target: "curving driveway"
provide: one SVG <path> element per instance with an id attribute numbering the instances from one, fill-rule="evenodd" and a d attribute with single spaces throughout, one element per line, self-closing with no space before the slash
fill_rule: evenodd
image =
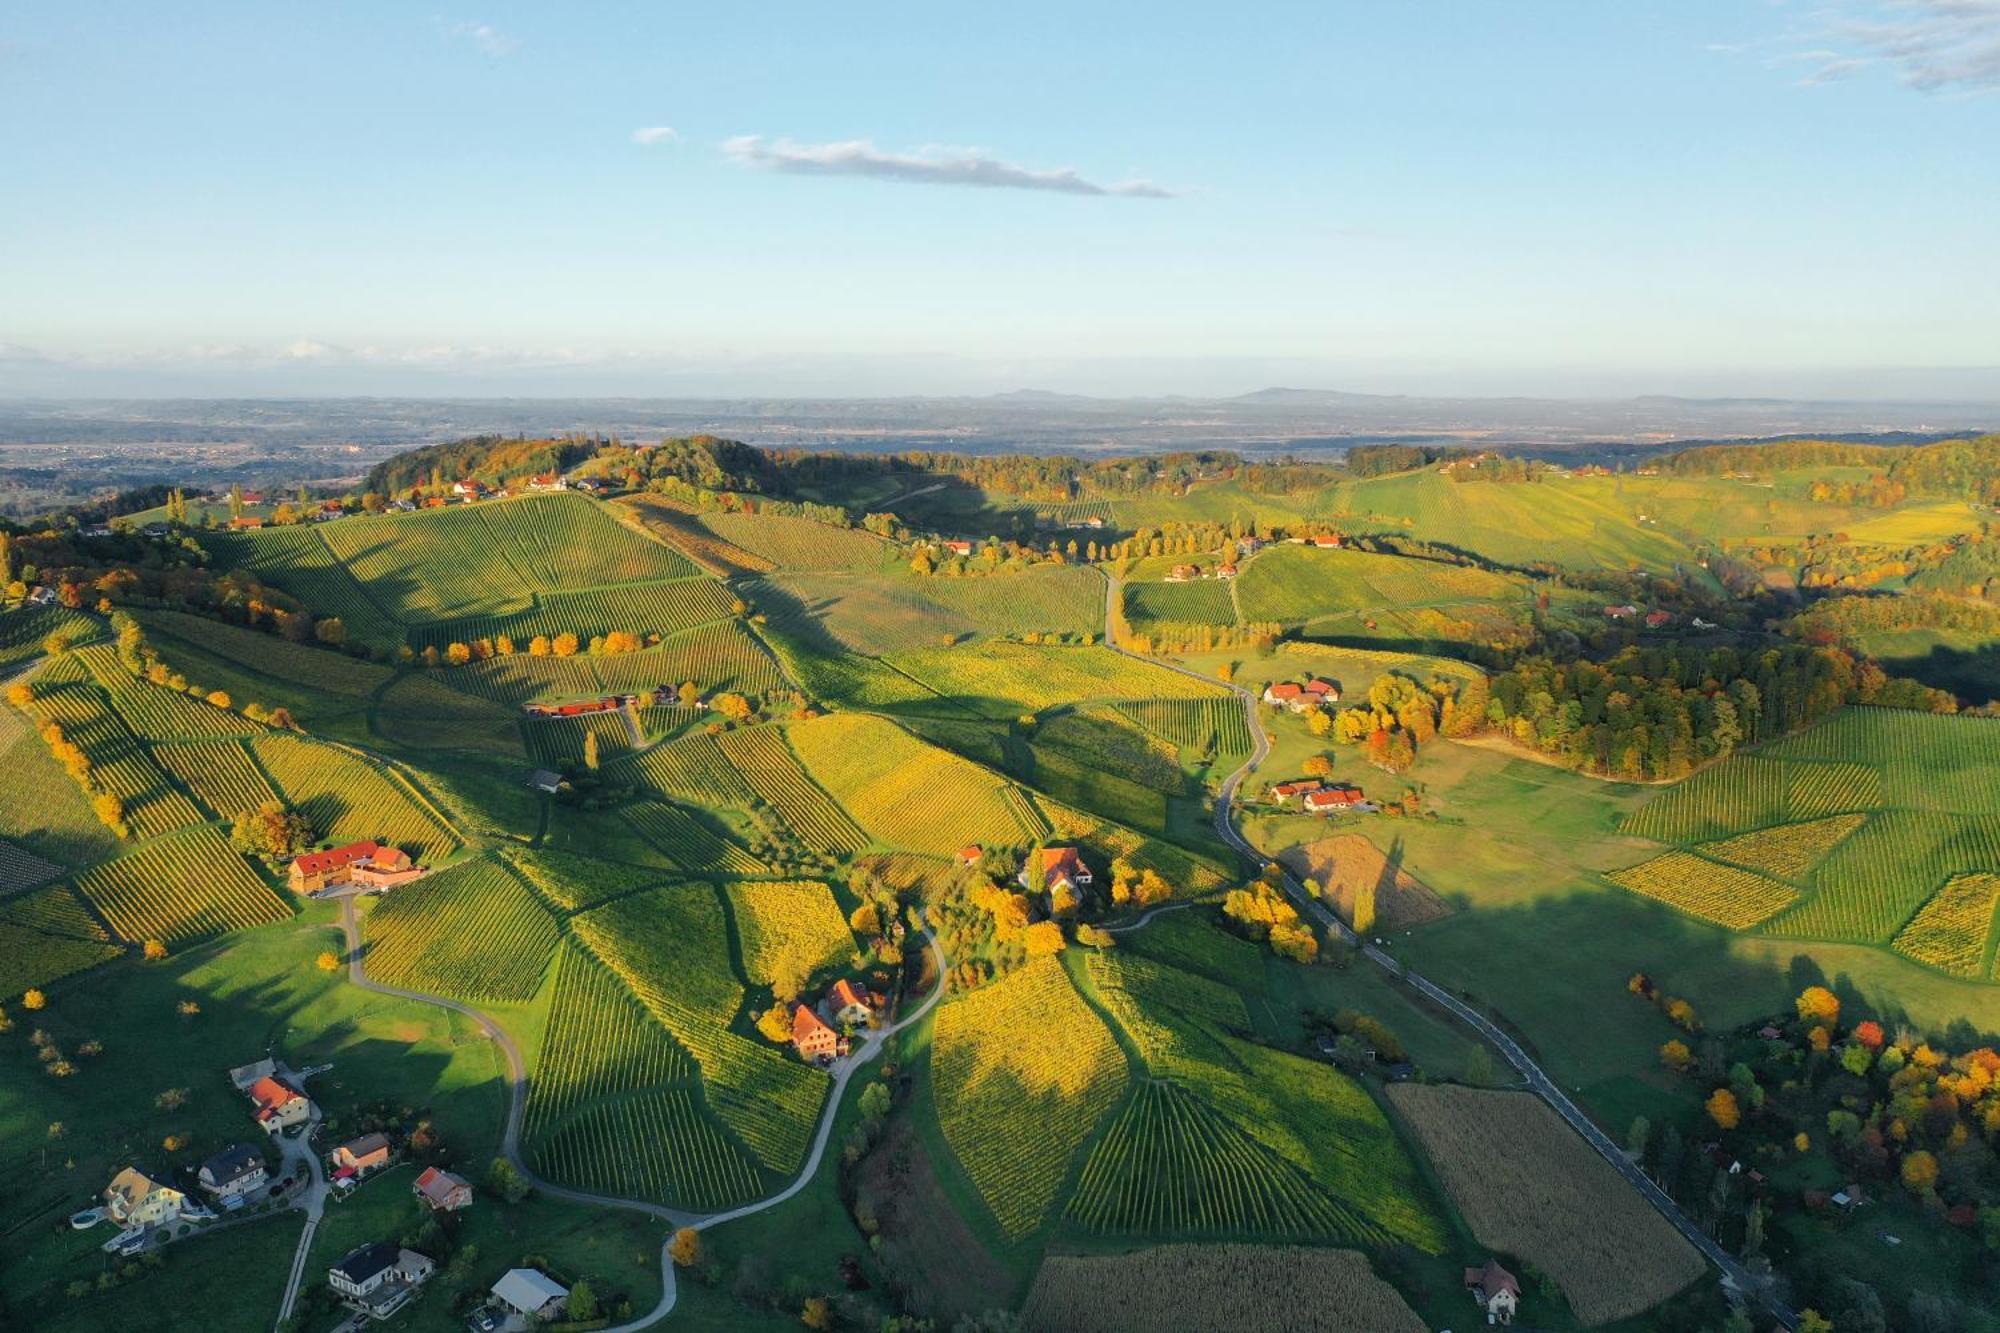
<path id="1" fill-rule="evenodd" d="M 915 1009 L 894 1023 L 869 1032 L 858 1050 L 837 1064 L 807 1159 L 792 1183 L 768 1197 L 722 1212 L 707 1214 L 685 1212 L 648 1201 L 595 1194 L 558 1185 L 539 1177 L 520 1156 L 520 1133 L 529 1081 L 518 1045 L 498 1022 L 472 1005 L 457 1000 L 373 982 L 366 976 L 353 898 L 343 899 L 341 923 L 345 938 L 350 982 L 364 990 L 450 1009 L 470 1017 L 498 1045 L 509 1071 L 509 1104 L 500 1151 L 530 1185 L 551 1196 L 580 1204 L 638 1212 L 666 1222 L 671 1228 L 705 1229 L 777 1206 L 794 1196 L 812 1179 L 822 1161 L 847 1086 L 856 1071 L 876 1058 L 890 1036 L 920 1021 L 941 999 L 949 963 L 935 936 L 926 930 L 923 938 L 935 957 L 939 982 Z M 628 1322 L 605 1329 L 603 1333 L 635 1333 L 659 1323 L 671 1313 L 677 1301 L 676 1273 L 669 1252 L 671 1232 L 661 1247 L 662 1298 L 652 1310 Z M 310 1223 L 294 1266 L 294 1291 L 312 1230 Z M 288 1291 L 286 1309 L 289 1314 L 293 1292 Z"/>
<path id="2" fill-rule="evenodd" d="M 1364 956 L 1395 978 L 1402 980 L 1472 1028 L 1520 1073 L 1528 1088 L 1542 1098 L 1621 1174 L 1664 1218 L 1722 1272 L 1727 1282 L 1755 1299 L 1786 1329 L 1797 1329 L 1799 1316 L 1759 1285 L 1745 1267 L 1704 1232 L 1593 1122 L 1516 1042 L 1483 1015 L 1372 944 L 1364 943 L 1322 901 L 1309 895 L 1290 872 L 1283 873 L 1282 886 L 1302 912 L 1342 939 L 1358 945 Z M 1271 859 L 1241 835 L 1231 820 L 1232 805 L 1242 782 L 1268 757 L 1270 748 L 1253 694 L 1239 685 L 1219 680 L 1175 663 L 1134 654 L 1116 644 L 1110 630 L 1121 581 L 1107 574 L 1105 644 L 1117 653 L 1228 689 L 1243 703 L 1253 742 L 1252 756 L 1223 780 L 1216 797 L 1214 825 L 1219 838 L 1260 867 Z M 1160 908 L 1119 929 L 1133 930 L 1147 923 Z"/>

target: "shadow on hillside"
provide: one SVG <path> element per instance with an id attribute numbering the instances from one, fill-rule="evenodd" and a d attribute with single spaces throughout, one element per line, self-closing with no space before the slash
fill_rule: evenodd
<path id="1" fill-rule="evenodd" d="M 1947 690 L 1974 705 L 2000 699 L 2000 644 L 1987 644 L 1975 650 L 1957 649 L 1936 644 L 1926 655 L 1880 658 L 1881 665 L 1893 674 L 1911 677 L 1927 685 Z"/>

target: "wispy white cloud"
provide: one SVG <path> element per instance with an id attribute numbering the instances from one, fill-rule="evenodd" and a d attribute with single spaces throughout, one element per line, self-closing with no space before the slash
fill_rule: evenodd
<path id="1" fill-rule="evenodd" d="M 1923 92 L 1987 92 L 2000 90 L 2000 0 L 1880 0 L 1870 4 L 1843 4 L 1818 13 L 1811 37 L 1821 48 L 1790 53 L 1781 60 L 1811 62 L 1816 68 L 1800 82 L 1809 86 L 1839 81 L 1877 64 L 1890 68 L 1904 86 Z"/>
<path id="2" fill-rule="evenodd" d="M 652 146 L 663 143 L 676 141 L 680 136 L 673 128 L 666 126 L 653 126 L 636 129 L 631 136 L 632 142 L 642 146 Z"/>
<path id="3" fill-rule="evenodd" d="M 869 177 L 911 183 L 1034 190 L 1081 195 L 1171 199 L 1177 193 L 1141 178 L 1108 184 L 1091 181 L 1070 168 L 1033 169 L 992 157 L 979 150 L 930 148 L 911 153 L 892 153 L 879 150 L 867 139 L 813 144 L 746 134 L 727 140 L 722 147 L 729 156 L 746 165 L 788 173 Z"/>
<path id="4" fill-rule="evenodd" d="M 488 56 L 498 58 L 514 54 L 521 47 L 518 40 L 485 22 L 465 21 L 448 25 L 445 32 L 453 38 L 469 43 Z"/>

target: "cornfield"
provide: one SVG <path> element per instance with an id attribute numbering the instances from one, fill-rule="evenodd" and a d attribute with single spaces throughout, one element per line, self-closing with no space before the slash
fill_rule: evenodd
<path id="1" fill-rule="evenodd" d="M 1395 1288 L 1372 1273 L 1365 1255 L 1349 1250 L 1221 1244 L 1179 1244 L 1108 1256 L 1049 1255 L 1041 1264 L 1020 1316 L 1025 1333 L 1125 1333 L 1137 1329 L 1285 1329 L 1297 1333 L 1347 1333 L 1362 1328 L 1374 1333 L 1421 1333 L 1430 1327 L 1405 1304 Z"/>
<path id="2" fill-rule="evenodd" d="M 1701 1256 L 1605 1161 L 1536 1096 L 1527 1092 L 1487 1091 L 1455 1085 L 1390 1084 L 1387 1093 L 1414 1132 L 1480 1244 L 1517 1256 L 1554 1277 L 1582 1323 L 1593 1325 L 1633 1316 L 1660 1303 L 1707 1271 Z M 1530 1293 L 1522 1317 L 1539 1321 Z"/>
<path id="3" fill-rule="evenodd" d="M 1129 1082 L 1127 1063 L 1112 1036 L 1074 990 L 1058 962 L 1042 958 L 994 984 L 952 1001 L 937 1012 L 934 1031 L 932 1085 L 943 1135 L 1005 1232 L 1016 1239 L 1036 1229 L 1057 1201 L 1072 1158 L 1104 1114 L 1121 1098 Z"/>
<path id="4" fill-rule="evenodd" d="M 1630 890 L 1655 899 L 1681 911 L 1732 929 L 1744 930 L 1778 913 L 1798 898 L 1797 891 L 1784 883 L 1759 874 L 1704 859 L 1691 853 L 1674 851 L 1626 869 L 1609 872 L 1606 877 Z"/>

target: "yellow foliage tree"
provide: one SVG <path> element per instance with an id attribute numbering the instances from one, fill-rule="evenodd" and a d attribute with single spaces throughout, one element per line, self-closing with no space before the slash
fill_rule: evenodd
<path id="1" fill-rule="evenodd" d="M 1801 1020 L 1809 1024 L 1831 1028 L 1837 1022 L 1840 1010 L 1840 999 L 1829 989 L 1819 986 L 1811 986 L 1802 991 L 1795 1003 L 1796 1010 Z"/>
<path id="2" fill-rule="evenodd" d="M 699 1233 L 690 1227 L 683 1227 L 676 1231 L 669 1248 L 669 1255 L 678 1267 L 691 1267 L 699 1263 L 702 1251 Z"/>
<path id="3" fill-rule="evenodd" d="M 1708 1099 L 1705 1108 L 1710 1118 L 1718 1127 L 1726 1130 L 1734 1128 L 1740 1123 L 1741 1111 L 1734 1093 L 1728 1088 L 1717 1088 Z"/>
<path id="4" fill-rule="evenodd" d="M 828 1301 L 822 1297 L 814 1297 L 805 1301 L 800 1317 L 800 1322 L 810 1329 L 823 1330 L 831 1328 L 831 1314 Z"/>
<path id="5" fill-rule="evenodd" d="M 1022 943 L 1027 954 L 1030 958 L 1054 955 L 1061 952 L 1066 944 L 1060 925 L 1053 921 L 1043 921 L 1027 926 L 1023 932 Z"/>
<path id="6" fill-rule="evenodd" d="M 557 635 L 551 642 L 551 650 L 555 656 L 564 658 L 573 656 L 577 653 L 579 645 L 578 635 L 570 632 L 564 632 Z"/>
<path id="7" fill-rule="evenodd" d="M 1660 1046 L 1659 1055 L 1663 1064 L 1676 1071 L 1685 1071 L 1692 1062 L 1692 1055 L 1686 1044 L 1674 1038 Z"/>
<path id="8" fill-rule="evenodd" d="M 142 955 L 148 961 L 157 961 L 165 959 L 168 955 L 168 951 L 164 943 L 157 939 L 149 939 L 143 942 Z"/>
<path id="9" fill-rule="evenodd" d="M 316 965 L 322 972 L 334 972 L 340 965 L 340 960 L 337 954 L 332 951 L 321 951 L 316 960 Z"/>
<path id="10" fill-rule="evenodd" d="M 1938 1174 L 1938 1161 L 1929 1151 L 1918 1150 L 1905 1155 L 1900 1170 L 1901 1179 L 1905 1187 L 1918 1194 L 1928 1194 L 1934 1189 Z"/>
<path id="11" fill-rule="evenodd" d="M 29 988 L 23 995 L 23 1007 L 31 1011 L 42 1010 L 46 1005 L 46 998 L 44 992 L 37 988 Z"/>
<path id="12" fill-rule="evenodd" d="M 1371 881 L 1364 881 L 1357 887 L 1352 912 L 1352 928 L 1356 934 L 1365 937 L 1373 931 L 1376 923 L 1376 885 Z"/>
<path id="13" fill-rule="evenodd" d="M 792 1018 L 787 1006 L 781 1003 L 772 1005 L 758 1016 L 757 1025 L 759 1032 L 774 1043 L 784 1044 L 791 1040 L 792 1028 Z"/>

